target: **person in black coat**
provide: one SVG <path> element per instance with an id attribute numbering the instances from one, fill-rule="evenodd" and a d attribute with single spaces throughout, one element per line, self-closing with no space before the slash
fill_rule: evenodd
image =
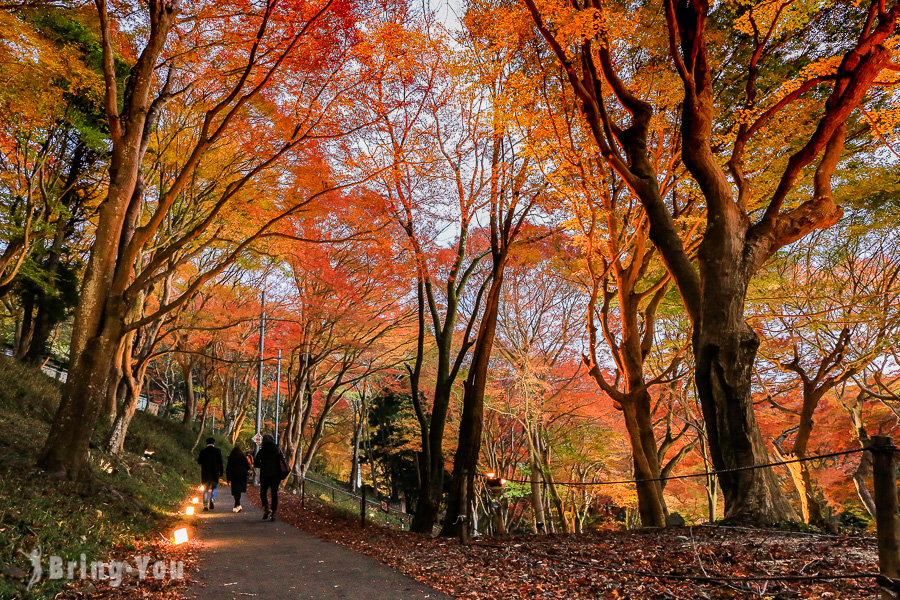
<path id="1" fill-rule="evenodd" d="M 239 512 L 242 510 L 241 501 L 241 495 L 246 492 L 247 488 L 248 473 L 252 468 L 246 456 L 238 446 L 235 446 L 229 456 L 225 472 L 226 481 L 230 484 L 232 496 L 234 497 L 234 505 L 233 512 Z"/>
<path id="2" fill-rule="evenodd" d="M 224 471 L 223 459 L 221 451 L 215 447 L 215 442 L 214 438 L 210 437 L 206 439 L 207 446 L 199 454 L 197 461 L 201 466 L 201 483 L 205 486 L 203 498 L 204 502 L 204 506 L 203 510 L 213 510 L 217 491 L 218 483 Z"/>
<path id="3" fill-rule="evenodd" d="M 281 464 L 282 453 L 271 434 L 265 434 L 263 439 L 261 447 L 257 453 L 254 462 L 254 466 L 260 469 L 260 494 L 262 506 L 264 510 L 263 520 L 269 520 L 274 521 L 278 503 L 278 488 L 282 479 Z M 267 490 L 271 490 L 271 512 L 269 508 Z"/>

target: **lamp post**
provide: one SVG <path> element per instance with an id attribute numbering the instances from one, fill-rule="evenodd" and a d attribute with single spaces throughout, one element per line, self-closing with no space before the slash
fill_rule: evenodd
<path id="1" fill-rule="evenodd" d="M 262 292 L 261 313 L 259 348 L 259 363 L 258 372 L 257 395 L 256 428 L 256 434 L 260 435 L 262 423 L 262 393 L 265 341 L 265 291 Z M 255 449 L 258 453 L 260 446 L 258 442 Z"/>
<path id="2" fill-rule="evenodd" d="M 277 352 L 276 388 L 275 415 L 275 422 L 274 424 L 275 428 L 274 435 L 276 444 L 279 442 L 279 419 L 280 397 L 281 362 L 281 348 Z"/>
<path id="3" fill-rule="evenodd" d="M 495 472 L 489 472 L 485 474 L 486 486 L 491 497 L 488 505 L 492 516 L 496 518 L 495 526 L 498 535 L 505 535 L 505 530 L 502 515 L 500 511 L 500 504 L 499 500 L 502 498 L 503 490 L 506 480 L 499 477 Z"/>

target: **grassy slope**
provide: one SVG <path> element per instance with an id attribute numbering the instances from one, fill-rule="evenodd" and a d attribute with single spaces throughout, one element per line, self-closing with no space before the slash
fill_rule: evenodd
<path id="1" fill-rule="evenodd" d="M 125 556 L 171 523 L 174 514 L 200 475 L 191 450 L 198 434 L 179 423 L 139 412 L 131 423 L 124 456 L 111 457 L 98 450 L 91 450 L 97 481 L 87 486 L 50 478 L 33 465 L 49 430 L 49 425 L 59 401 L 60 384 L 35 369 L 26 368 L 6 357 L 0 355 L 0 570 L 13 564 L 30 573 L 29 562 L 19 553 L 40 546 L 45 558 L 52 553 L 74 561 L 84 552 L 90 561 Z M 24 579 L 2 575 L 0 579 L 0 598 L 15 598 L 24 596 Z M 27 597 L 51 598 L 62 589 L 63 582 L 44 579 Z M 155 451 L 151 460 L 142 460 L 144 450 Z"/>

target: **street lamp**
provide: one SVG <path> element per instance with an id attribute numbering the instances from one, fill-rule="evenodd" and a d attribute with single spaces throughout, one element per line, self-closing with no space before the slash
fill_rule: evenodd
<path id="1" fill-rule="evenodd" d="M 503 490 L 506 480 L 498 476 L 495 472 L 492 471 L 485 474 L 485 481 L 487 489 L 492 498 L 488 505 L 492 516 L 496 516 L 496 523 L 497 533 L 501 535 L 505 534 L 502 516 L 499 510 L 500 506 L 499 499 L 503 494 Z"/>

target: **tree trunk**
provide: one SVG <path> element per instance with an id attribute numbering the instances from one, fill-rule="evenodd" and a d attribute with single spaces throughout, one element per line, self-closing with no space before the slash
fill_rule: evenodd
<path id="1" fill-rule="evenodd" d="M 45 265 L 45 270 L 54 289 L 58 289 L 56 278 L 58 273 L 63 249 L 66 239 L 74 232 L 74 219 L 70 219 L 68 213 L 72 205 L 78 200 L 75 191 L 75 186 L 83 169 L 82 163 L 86 149 L 85 143 L 79 141 L 74 151 L 65 186 L 65 191 L 60 202 L 61 209 L 57 221 L 53 241 L 50 248 Z M 38 308 L 34 321 L 31 343 L 24 359 L 28 364 L 37 365 L 41 363 L 45 352 L 51 354 L 50 349 L 45 348 L 53 326 L 57 322 L 46 304 L 46 294 L 39 291 L 36 304 Z"/>
<path id="2" fill-rule="evenodd" d="M 137 377 L 127 374 L 125 378 L 127 392 L 123 402 L 119 404 L 114 421 L 106 441 L 107 450 L 113 455 L 123 453 L 126 435 L 131 421 L 136 411 L 143 385 L 143 367 Z"/>
<path id="3" fill-rule="evenodd" d="M 207 394 L 201 411 L 198 435 L 191 449 L 192 454 L 198 446 L 201 440 L 204 436 L 204 431 L 210 402 L 210 398 Z"/>
<path id="4" fill-rule="evenodd" d="M 437 521 L 442 503 L 446 468 L 444 463 L 443 444 L 443 436 L 446 419 L 446 413 L 451 397 L 451 389 L 449 384 L 445 385 L 438 384 L 435 388 L 434 407 L 427 437 L 429 442 L 428 453 L 429 459 L 421 471 L 422 486 L 411 526 L 411 531 L 422 533 L 431 534 Z M 444 381 L 448 376 L 444 375 Z"/>
<path id="5" fill-rule="evenodd" d="M 106 1 L 98 0 L 97 4 L 100 20 L 105 91 L 104 104 L 112 142 L 107 193 L 98 210 L 98 222 L 83 281 L 80 299 L 75 315 L 70 354 L 70 370 L 60 404 L 37 465 L 45 469 L 61 473 L 70 478 L 87 479 L 90 475 L 89 444 L 97 423 L 109 373 L 117 346 L 122 337 L 126 308 L 122 289 L 113 289 L 118 257 L 118 251 L 127 212 L 132 201 L 143 157 L 142 142 L 150 104 L 149 99 L 154 70 L 180 6 L 177 0 L 166 4 L 151 2 L 150 20 L 152 25 L 144 48 L 131 70 L 120 113 L 118 91 L 114 65 L 115 52 Z M 124 265 L 129 271 L 133 265 Z"/>
<path id="6" fill-rule="evenodd" d="M 533 452 L 530 452 L 530 467 L 531 471 L 530 478 L 530 497 L 534 518 L 535 532 L 539 534 L 547 533 L 547 524 L 544 509 L 544 505 L 542 491 L 542 469 Z"/>
<path id="7" fill-rule="evenodd" d="M 647 481 L 660 478 L 660 469 L 655 439 L 650 414 L 650 394 L 643 388 L 638 388 L 635 392 L 629 393 L 622 403 L 624 416 L 631 446 L 638 501 L 638 509 L 643 527 L 665 527 L 666 509 L 662 494 L 662 487 L 660 481 Z"/>
<path id="8" fill-rule="evenodd" d="M 784 495 L 771 467 L 751 468 L 770 462 L 755 415 L 751 394 L 751 372 L 759 342 L 757 335 L 743 320 L 746 286 L 725 274 L 734 272 L 726 263 L 708 258 L 700 262 L 709 272 L 704 282 L 704 308 L 701 321 L 695 325 L 693 340 L 697 390 L 706 424 L 711 457 L 716 470 L 745 469 L 718 475 L 726 507 L 725 519 L 738 522 L 747 521 L 756 524 L 772 524 L 796 520 L 796 514 Z M 709 263 L 722 263 L 717 268 Z"/>
<path id="9" fill-rule="evenodd" d="M 459 442 L 455 456 L 450 495 L 447 506 L 445 522 L 440 535 L 454 537 L 459 535 L 460 522 L 458 518 L 466 508 L 474 502 L 474 480 L 481 448 L 482 436 L 485 388 L 487 381 L 488 369 L 496 331 L 504 269 L 507 254 L 495 256 L 493 273 L 481 323 L 474 347 L 472 361 L 468 377 L 464 384 L 463 410 L 460 421 Z M 467 497 L 461 497 L 462 490 L 467 490 Z M 466 482 L 462 481 L 465 472 Z"/>
<path id="10" fill-rule="evenodd" d="M 89 445 L 101 412 L 107 388 L 108 377 L 121 335 L 124 311 L 122 305 L 111 301 L 107 325 L 100 335 L 87 342 L 74 365 L 70 369 L 60 405 L 53 422 L 38 465 L 49 471 L 60 473 L 70 479 L 88 480 L 91 472 L 89 452 Z M 115 316 L 117 307 L 119 316 Z"/>
<path id="11" fill-rule="evenodd" d="M 22 302 L 22 319 L 15 342 L 15 349 L 13 355 L 16 360 L 24 360 L 31 346 L 34 332 L 34 311 L 37 292 L 26 292 Z"/>
<path id="12" fill-rule="evenodd" d="M 192 428 L 194 419 L 196 415 L 196 397 L 194 392 L 193 375 L 193 361 L 185 361 L 182 365 L 185 387 L 185 408 L 182 423 Z"/>
<path id="13" fill-rule="evenodd" d="M 860 462 L 852 477 L 860 500 L 872 519 L 875 518 L 876 509 L 874 499 L 867 486 L 871 479 L 873 465 L 871 451 L 866 451 L 861 454 Z M 866 449 L 870 444 L 870 440 L 862 418 L 862 410 L 866 392 L 861 390 L 851 403 L 842 402 L 850 417 L 854 433 L 861 447 Z"/>
<path id="14" fill-rule="evenodd" d="M 553 503 L 558 515 L 560 528 L 564 534 L 569 534 L 571 531 L 570 525 L 567 519 L 564 504 L 557 487 L 549 471 L 549 465 L 545 462 L 544 464 L 547 471 L 546 479 L 552 500 Z"/>
<path id="15" fill-rule="evenodd" d="M 115 418 L 118 406 L 123 403 L 127 393 L 123 364 L 128 335 L 126 339 L 121 341 L 117 348 L 112 367 L 111 366 L 107 386 L 107 390 L 104 399 L 101 418 L 107 426 L 112 423 Z"/>
<path id="16" fill-rule="evenodd" d="M 420 467 L 421 479 L 421 487 L 411 525 L 411 531 L 421 533 L 431 534 L 438 519 L 443 493 L 443 465 L 436 471 L 433 464 L 425 464 Z M 420 463 L 425 462 L 420 459 Z"/>

